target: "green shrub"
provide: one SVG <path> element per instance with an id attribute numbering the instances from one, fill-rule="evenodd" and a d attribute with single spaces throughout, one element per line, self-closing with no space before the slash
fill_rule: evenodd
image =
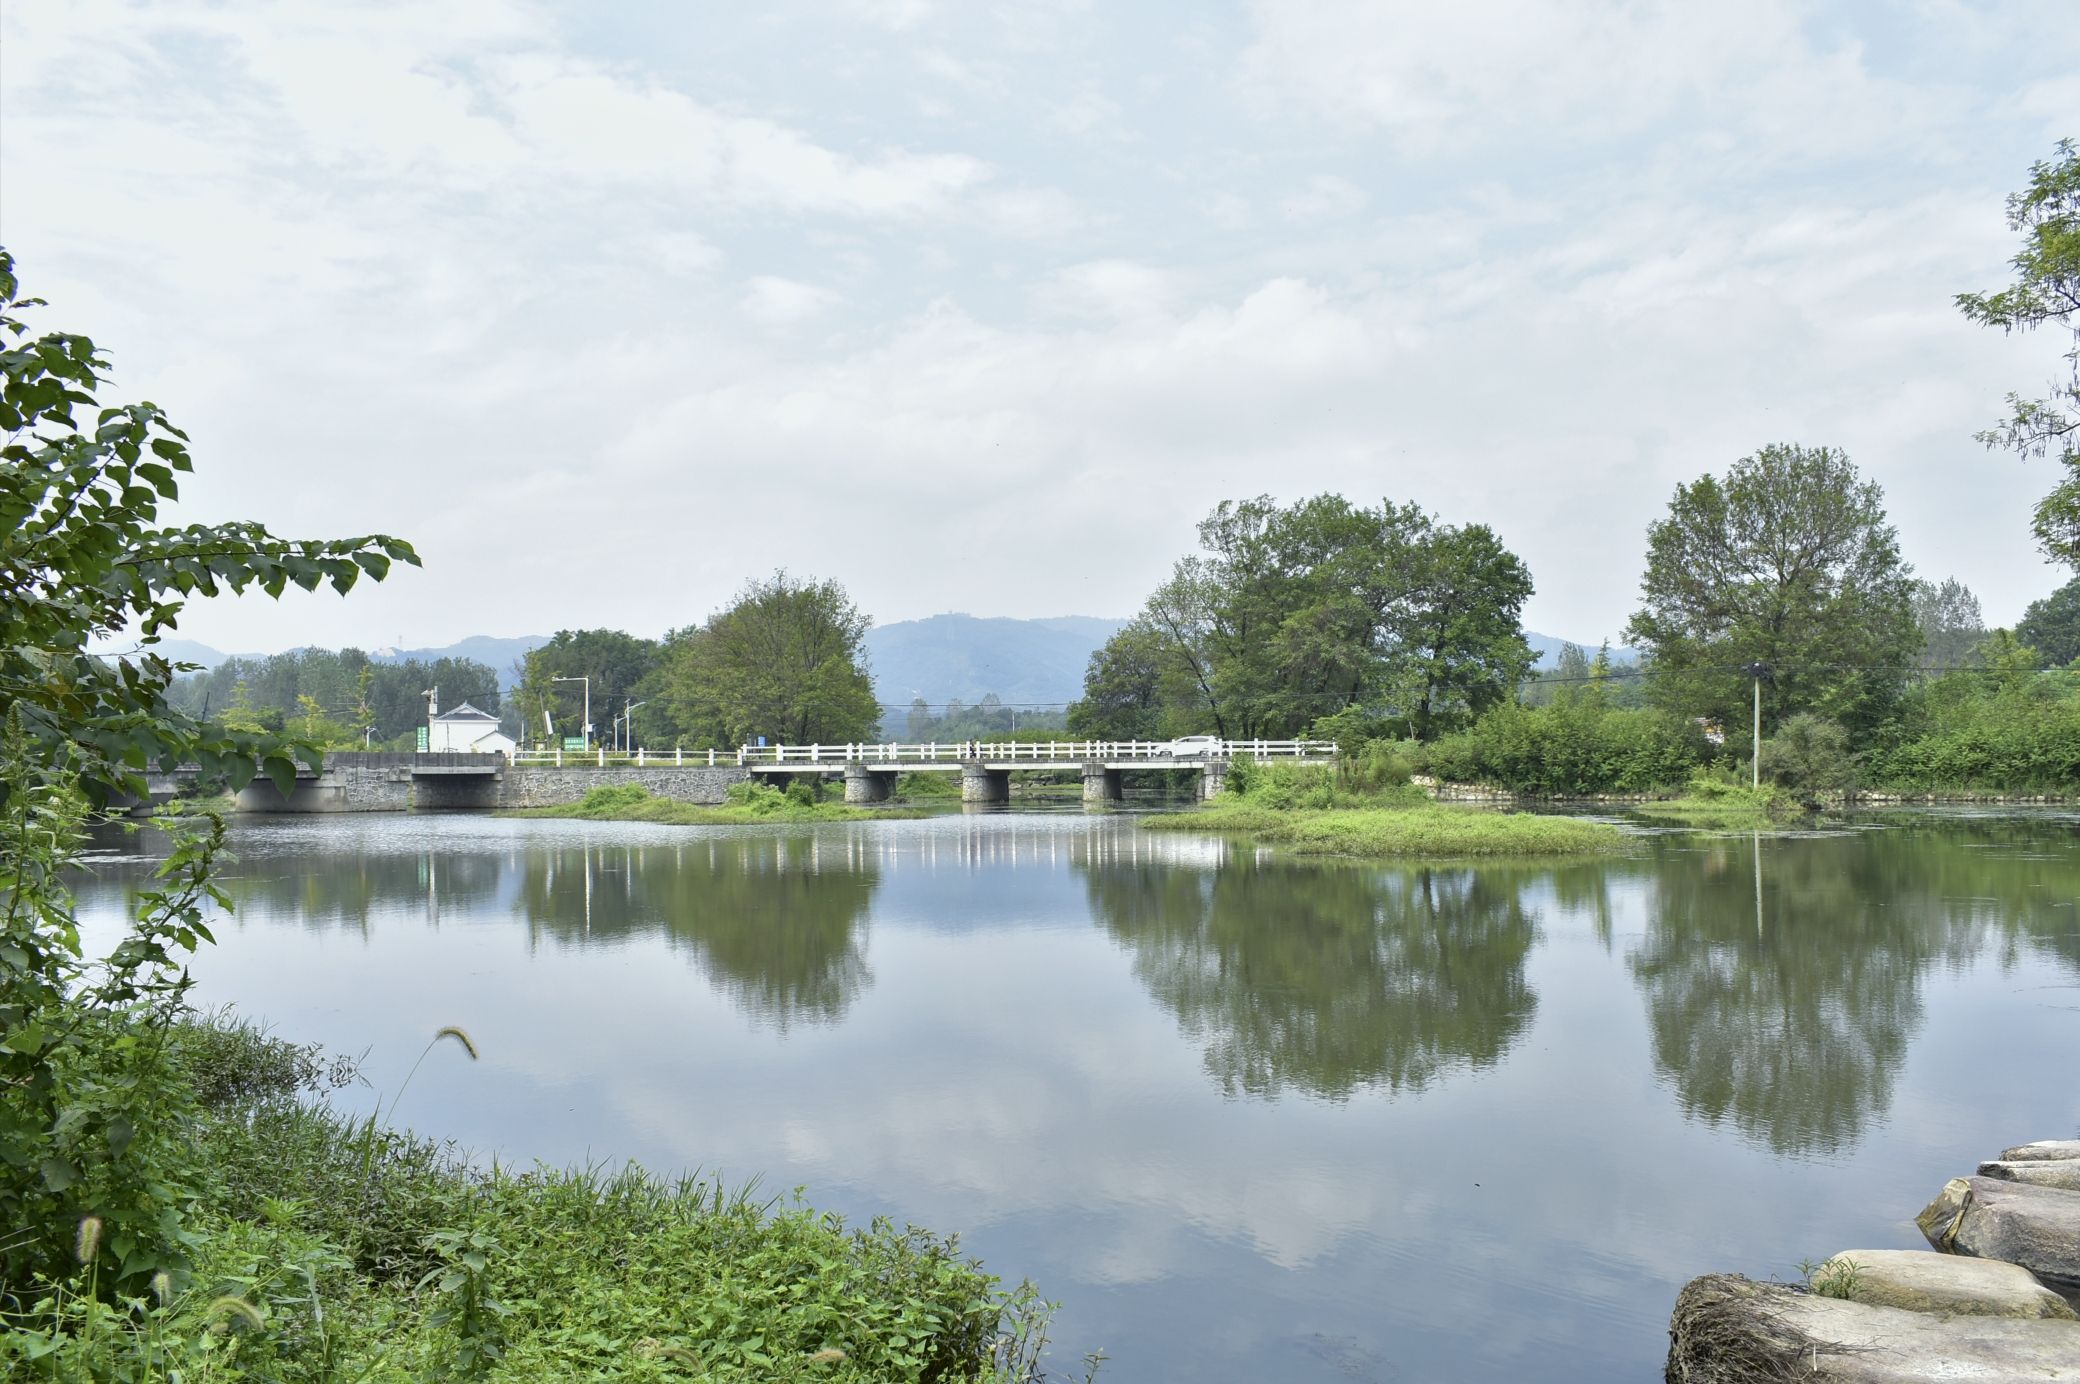
<path id="1" fill-rule="evenodd" d="M 1813 802 L 1823 795 L 1852 792 L 1857 778 L 1857 767 L 1846 730 L 1838 724 L 1812 713 L 1799 713 L 1788 718 L 1773 736 L 1764 739 L 1760 754 L 1761 771 L 1768 780 L 1805 802 Z"/>
<path id="2" fill-rule="evenodd" d="M 1444 781 L 1493 785 L 1526 795 L 1567 797 L 1611 793 L 1647 793 L 1677 787 L 1709 759 L 1712 749 L 1694 723 L 1660 710 L 1613 708 L 1590 696 L 1575 696 L 1537 708 L 1511 703 L 1489 711 L 1465 731 L 1443 737 L 1419 749 L 1419 766 Z"/>

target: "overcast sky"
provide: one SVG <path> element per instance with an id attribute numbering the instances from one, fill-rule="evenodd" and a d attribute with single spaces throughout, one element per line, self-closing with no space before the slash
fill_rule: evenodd
<path id="1" fill-rule="evenodd" d="M 1531 627 L 1582 641 L 1617 635 L 1634 606 L 1646 528 L 1677 484 L 1773 441 L 1839 445 L 1884 486 L 1908 556 L 1924 575 L 1962 577 L 2001 623 L 2064 579 L 2030 548 L 2027 513 L 2054 475 L 1973 442 L 2011 388 L 2041 394 L 2061 343 L 1973 328 L 1951 306 L 1954 292 L 2000 285 L 2015 245 L 2001 203 L 2080 121 L 2080 32 L 2071 0 L 1774 0 L 1143 3 L 884 1 L 755 5 L 16 0 L 0 12 L 0 230 L 48 324 L 91 333 L 114 353 L 120 397 L 151 397 L 192 433 L 199 465 L 182 518 L 259 518 L 296 537 L 390 530 L 416 542 L 427 568 L 352 595 L 196 606 L 181 633 L 227 649 L 410 644 L 608 624 L 651 635 L 701 618 L 773 566 L 840 579 L 877 622 L 954 610 L 1012 616 L 1132 613 L 1220 498 L 1332 490 L 1491 523 L 1534 570 Z"/>

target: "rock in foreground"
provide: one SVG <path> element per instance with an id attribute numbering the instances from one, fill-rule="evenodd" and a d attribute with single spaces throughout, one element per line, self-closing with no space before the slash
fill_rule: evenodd
<path id="1" fill-rule="evenodd" d="M 2045 1140 L 2008 1148 L 2001 1155 L 2001 1161 L 2029 1161 L 2080 1160 L 2080 1140 Z"/>
<path id="2" fill-rule="evenodd" d="M 1998 1160 L 1981 1163 L 1978 1168 L 1978 1176 L 2080 1192 L 2080 1158 L 2057 1160 Z"/>
<path id="3" fill-rule="evenodd" d="M 1814 1276 L 1815 1286 L 1825 1285 L 1829 1295 L 1861 1304 L 1921 1312 L 2080 1322 L 2080 1315 L 2063 1297 L 2042 1285 L 2030 1272 L 2013 1264 L 1928 1251 L 1852 1250 L 1835 1255 Z"/>
<path id="4" fill-rule="evenodd" d="M 1693 1280 L 1679 1296 L 1673 1319 L 1666 1379 L 1673 1384 L 1766 1384 L 1770 1381 L 1813 1380 L 1851 1381 L 1855 1384 L 1923 1384 L 1931 1380 L 1972 1379 L 2022 1384 L 2080 1379 L 2080 1322 L 1926 1313 L 1815 1296 L 1781 1285 L 1757 1283 L 1735 1275 L 1713 1275 Z"/>
<path id="5" fill-rule="evenodd" d="M 2019 1265 L 2063 1291 L 2080 1285 L 2080 1192 L 1980 1177 L 1952 1179 L 1917 1218 L 1917 1225 L 1936 1248 Z"/>

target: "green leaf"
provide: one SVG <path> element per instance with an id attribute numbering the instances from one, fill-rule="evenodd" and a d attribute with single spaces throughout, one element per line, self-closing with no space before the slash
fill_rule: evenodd
<path id="1" fill-rule="evenodd" d="M 60 1157 L 53 1156 L 44 1158 L 40 1165 L 41 1178 L 46 1189 L 53 1193 L 63 1193 L 77 1182 L 77 1173 L 70 1163 Z"/>

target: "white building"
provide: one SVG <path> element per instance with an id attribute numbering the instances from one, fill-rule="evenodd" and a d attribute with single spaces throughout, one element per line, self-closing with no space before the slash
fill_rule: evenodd
<path id="1" fill-rule="evenodd" d="M 511 758 L 516 748 L 516 741 L 499 730 L 499 718 L 476 708 L 466 701 L 452 710 L 432 716 L 429 722 L 428 750 L 436 752 L 449 751 L 484 753 L 496 752 Z"/>

